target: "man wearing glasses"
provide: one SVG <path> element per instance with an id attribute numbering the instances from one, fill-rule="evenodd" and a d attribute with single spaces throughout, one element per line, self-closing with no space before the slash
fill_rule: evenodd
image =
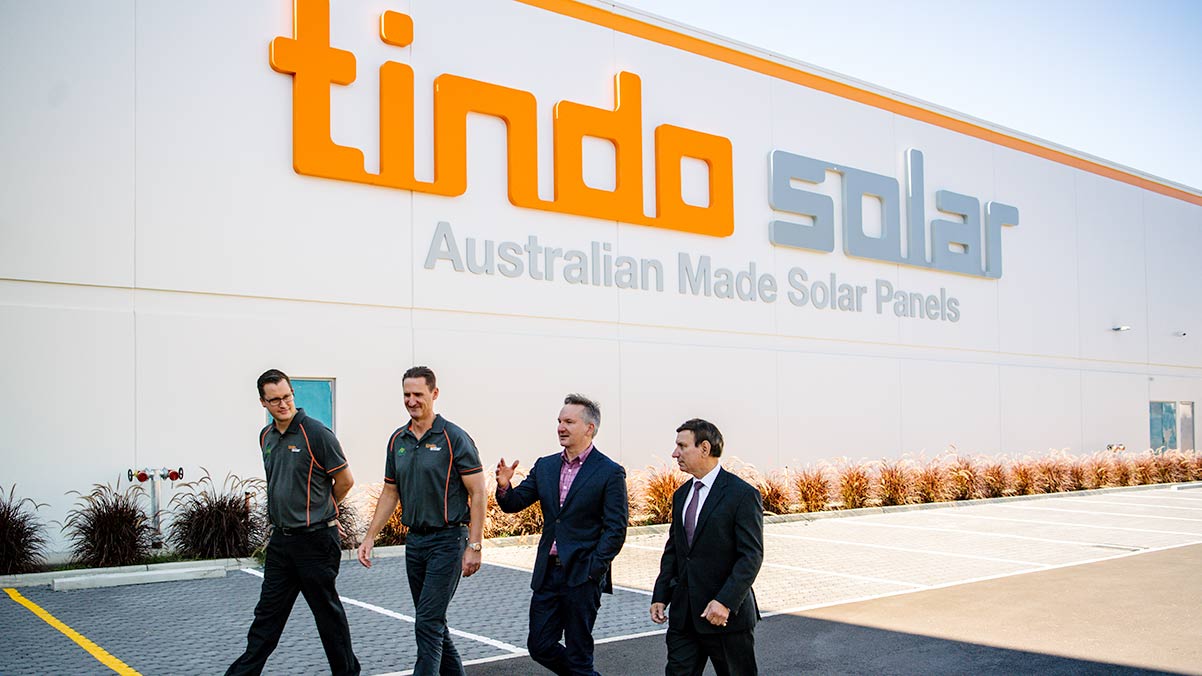
<path id="1" fill-rule="evenodd" d="M 227 669 L 227 675 L 259 674 L 276 646 L 298 594 L 302 592 L 312 611 L 332 674 L 358 675 L 361 667 L 352 649 L 348 621 L 335 586 L 341 555 L 336 506 L 355 483 L 337 438 L 325 425 L 295 407 L 291 381 L 282 371 L 271 369 L 260 375 L 257 384 L 260 402 L 274 420 L 260 434 L 259 441 L 266 473 L 268 515 L 273 528 L 267 547 L 261 594 L 247 638 L 247 650 Z"/>

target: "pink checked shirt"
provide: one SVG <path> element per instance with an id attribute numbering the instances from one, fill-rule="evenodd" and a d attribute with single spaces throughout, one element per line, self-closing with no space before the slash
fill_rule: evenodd
<path id="1" fill-rule="evenodd" d="M 561 508 L 571 487 L 571 486 L 584 462 L 593 449 L 592 444 L 591 446 L 574 459 L 569 461 L 567 457 L 566 450 L 561 453 L 561 461 L 559 497 L 559 503 Z M 554 540 L 549 551 L 551 555 L 557 555 L 557 544 Z"/>
<path id="2" fill-rule="evenodd" d="M 594 447 L 592 445 L 573 460 L 568 461 L 566 450 L 561 453 L 561 464 L 559 486 L 559 505 L 562 507 L 570 488 L 583 464 Z M 550 550 L 550 555 L 557 555 L 557 543 L 553 540 Z M 509 489 L 500 489 L 499 493 L 504 494 Z"/>

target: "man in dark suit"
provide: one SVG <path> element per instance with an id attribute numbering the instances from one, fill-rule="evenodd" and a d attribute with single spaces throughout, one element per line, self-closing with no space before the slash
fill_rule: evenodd
<path id="1" fill-rule="evenodd" d="M 757 674 L 753 634 L 759 615 L 752 586 L 763 562 L 763 515 L 759 490 L 719 466 L 724 439 L 716 426 L 706 420 L 692 419 L 679 426 L 673 455 L 682 470 L 693 476 L 673 496 L 672 521 L 649 611 L 655 623 L 670 622 L 667 634 L 668 660 L 666 675 L 702 675 L 707 659 L 711 661 L 718 676 Z"/>
<path id="2" fill-rule="evenodd" d="M 539 458 L 525 479 L 515 487 L 510 483 L 519 462 L 507 465 L 503 457 L 497 465 L 497 501 L 503 512 L 517 512 L 539 501 L 545 521 L 530 585 L 534 591 L 531 601 L 527 646 L 533 659 L 555 674 L 593 675 L 593 628 L 603 592 L 613 594 L 609 566 L 624 544 L 628 518 L 627 492 L 624 469 L 592 445 L 600 423 L 599 405 L 580 394 L 566 396 L 558 421 L 558 434 L 562 452 Z"/>

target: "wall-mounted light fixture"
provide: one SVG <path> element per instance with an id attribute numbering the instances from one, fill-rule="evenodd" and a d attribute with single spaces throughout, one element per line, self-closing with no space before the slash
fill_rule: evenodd
<path id="1" fill-rule="evenodd" d="M 1112 327 L 1111 331 L 1117 332 L 1121 332 L 1130 331 L 1132 327 L 1128 325 L 1119 325 Z"/>

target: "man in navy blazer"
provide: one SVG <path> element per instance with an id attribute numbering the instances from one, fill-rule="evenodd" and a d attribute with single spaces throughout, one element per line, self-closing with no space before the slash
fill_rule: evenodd
<path id="1" fill-rule="evenodd" d="M 672 521 L 650 607 L 650 616 L 655 623 L 670 622 L 667 633 L 668 663 L 664 672 L 669 676 L 702 674 L 708 658 L 719 676 L 757 674 L 753 631 L 760 616 L 752 588 L 763 561 L 763 514 L 759 491 L 735 475 L 722 469 L 719 463 L 724 441 L 717 427 L 705 420 L 692 419 L 679 426 L 674 454 L 682 470 L 694 476 L 674 493 Z"/>
<path id="2" fill-rule="evenodd" d="M 519 462 L 507 465 L 503 457 L 497 465 L 497 501 L 503 512 L 518 512 L 539 501 L 544 523 L 531 583 L 532 593 L 527 644 L 532 659 L 556 674 L 593 675 L 593 630 L 602 592 L 613 594 L 609 566 L 624 544 L 628 519 L 627 493 L 624 469 L 592 445 L 600 423 L 599 405 L 579 393 L 566 396 L 558 421 L 558 435 L 563 452 L 539 458 L 525 479 L 515 487 L 510 483 Z"/>

